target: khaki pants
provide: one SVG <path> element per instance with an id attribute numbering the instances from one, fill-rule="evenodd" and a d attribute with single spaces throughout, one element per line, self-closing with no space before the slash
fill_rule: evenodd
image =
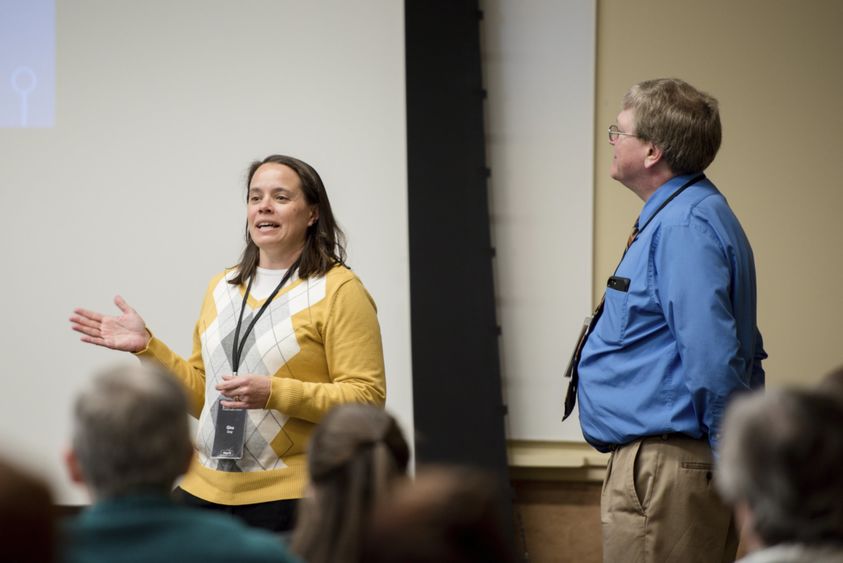
<path id="1" fill-rule="evenodd" d="M 689 562 L 714 563 L 734 561 L 738 543 L 738 538 L 731 510 L 722 503 L 714 488 L 712 454 L 707 441 L 673 434 L 639 439 L 614 451 L 610 457 L 601 500 L 601 516 L 603 532 L 603 557 L 605 563 L 648 563 Z"/>

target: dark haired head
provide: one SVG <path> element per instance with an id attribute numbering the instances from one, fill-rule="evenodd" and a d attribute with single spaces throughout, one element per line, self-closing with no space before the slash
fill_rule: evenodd
<path id="1" fill-rule="evenodd" d="M 308 464 L 313 495 L 303 500 L 291 547 L 309 563 L 359 561 L 361 539 L 374 504 L 384 496 L 398 477 L 406 474 L 410 453 L 405 439 L 394 418 L 381 408 L 362 404 L 345 404 L 337 407 L 328 413 L 314 432 L 308 450 Z"/>
<path id="2" fill-rule="evenodd" d="M 840 366 L 832 372 L 826 375 L 821 381 L 818 387 L 818 391 L 822 394 L 836 398 L 843 405 L 843 366 Z"/>
<path id="3" fill-rule="evenodd" d="M 434 561 L 438 563 L 508 563 L 516 560 L 509 545 L 501 514 L 502 508 L 496 480 L 489 474 L 471 468 L 441 466 L 420 469 L 415 480 L 403 482 L 375 508 L 371 525 L 363 547 L 364 560 L 368 563 L 422 563 Z"/>
<path id="4" fill-rule="evenodd" d="M 9 540 L 3 542 L 2 561 L 57 561 L 57 515 L 52 494 L 47 484 L 40 478 L 0 460 L 0 527 L 3 537 Z"/>

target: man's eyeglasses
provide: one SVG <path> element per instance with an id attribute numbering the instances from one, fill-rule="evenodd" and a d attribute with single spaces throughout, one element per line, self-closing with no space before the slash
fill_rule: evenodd
<path id="1" fill-rule="evenodd" d="M 613 143 L 617 141 L 620 136 L 627 136 L 636 137 L 636 134 L 624 132 L 619 129 L 617 125 L 610 125 L 608 129 L 608 137 L 610 142 Z"/>

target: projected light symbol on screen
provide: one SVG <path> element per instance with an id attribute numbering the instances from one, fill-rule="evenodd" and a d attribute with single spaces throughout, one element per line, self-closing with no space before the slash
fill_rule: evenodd
<path id="1" fill-rule="evenodd" d="M 28 67 L 22 66 L 14 70 L 11 76 L 11 83 L 13 90 L 20 96 L 20 118 L 22 127 L 27 127 L 29 110 L 28 103 L 28 96 L 37 87 L 37 79 L 33 70 Z"/>

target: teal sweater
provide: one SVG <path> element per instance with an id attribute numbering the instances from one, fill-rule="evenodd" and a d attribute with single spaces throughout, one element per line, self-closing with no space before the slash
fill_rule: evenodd
<path id="1" fill-rule="evenodd" d="M 129 563 L 176 561 L 183 563 L 209 563 L 237 561 L 243 563 L 281 563 L 298 561 L 285 548 L 280 539 L 265 531 L 254 529 L 227 515 L 176 505 L 164 494 L 137 494 L 99 502 L 84 510 L 77 516 L 63 523 L 63 545 L 58 549 L 66 563 Z"/>

